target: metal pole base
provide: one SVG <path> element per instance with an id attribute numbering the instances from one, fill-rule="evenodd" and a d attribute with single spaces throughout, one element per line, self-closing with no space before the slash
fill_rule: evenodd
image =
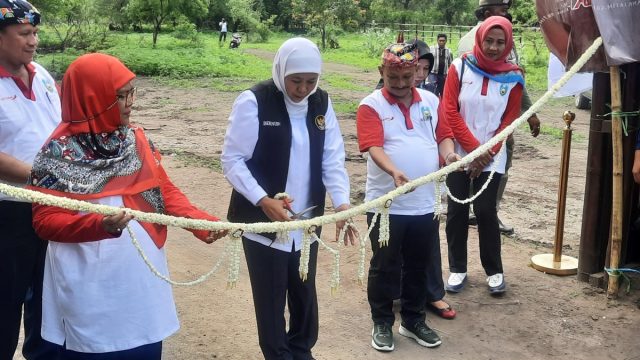
<path id="1" fill-rule="evenodd" d="M 557 275 L 574 275 L 577 273 L 578 263 L 578 259 L 564 255 L 561 256 L 561 260 L 558 262 L 553 262 L 554 254 L 540 254 L 532 257 L 531 262 L 533 268 L 542 272 Z"/>

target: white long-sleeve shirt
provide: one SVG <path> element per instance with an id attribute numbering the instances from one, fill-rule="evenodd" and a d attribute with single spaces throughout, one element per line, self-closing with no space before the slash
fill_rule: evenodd
<path id="1" fill-rule="evenodd" d="M 249 90 L 242 93 L 235 101 L 230 115 L 221 158 L 224 175 L 233 187 L 254 205 L 267 195 L 266 191 L 260 186 L 245 163 L 252 158 L 259 136 L 258 106 L 255 95 Z M 343 138 L 330 99 L 325 117 L 325 139 L 322 160 L 322 180 L 331 198 L 334 208 L 349 203 L 350 192 L 348 175 L 344 166 L 345 156 Z M 310 185 L 310 148 L 305 116 L 291 117 L 292 138 L 285 192 L 295 201 L 291 204 L 293 211 L 298 212 L 311 206 Z M 286 252 L 292 251 L 292 242 L 273 241 L 261 235 L 253 233 L 247 233 L 243 235 L 249 239 Z M 294 248 L 296 252 L 301 248 L 302 230 L 290 231 L 288 236 L 294 243 Z"/>

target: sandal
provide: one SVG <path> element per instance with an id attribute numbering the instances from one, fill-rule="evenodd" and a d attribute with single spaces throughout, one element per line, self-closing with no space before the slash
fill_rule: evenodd
<path id="1" fill-rule="evenodd" d="M 442 318 L 445 319 L 451 320 L 455 318 L 456 314 L 457 314 L 455 310 L 449 305 L 445 308 L 438 308 L 430 303 L 426 306 L 429 310 L 437 315 Z"/>

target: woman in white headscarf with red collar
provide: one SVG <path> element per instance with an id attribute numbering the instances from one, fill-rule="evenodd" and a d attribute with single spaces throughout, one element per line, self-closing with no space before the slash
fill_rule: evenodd
<path id="1" fill-rule="evenodd" d="M 221 159 L 225 176 L 234 188 L 231 198 L 228 215 L 230 221 L 248 223 L 292 220 L 287 211 L 295 213 L 314 207 L 307 217 L 321 216 L 324 210 L 326 192 L 330 196 L 336 212 L 349 208 L 349 181 L 344 165 L 345 153 L 340 129 L 328 95 L 318 87 L 322 63 L 319 50 L 315 44 L 305 38 L 295 38 L 284 42 L 275 56 L 271 79 L 261 83 L 244 92 L 236 99 L 230 116 Z M 318 309 L 315 284 L 317 241 L 311 247 L 307 281 L 300 280 L 299 270 L 302 230 L 289 231 L 287 239 L 277 240 L 275 233 L 244 233 L 243 244 L 252 286 L 260 346 L 265 359 L 312 359 L 311 350 L 318 337 Z M 274 199 L 275 194 L 285 192 L 289 195 L 293 202 Z M 286 303 L 290 314 L 288 332 L 284 315 Z M 353 235 L 349 232 L 344 241 L 353 243 Z M 345 225 L 339 222 L 338 229 Z"/>
<path id="2" fill-rule="evenodd" d="M 44 278 L 42 336 L 45 340 L 62 346 L 61 359 L 105 360 L 116 359 L 161 359 L 162 340 L 178 330 L 179 326 L 171 285 L 158 278 L 149 270 L 132 243 L 129 232 L 123 230 L 129 225 L 150 262 L 163 274 L 168 274 L 168 269 L 164 246 L 167 235 L 167 226 L 140 222 L 124 212 L 111 216 L 73 211 L 51 206 L 34 205 L 33 226 L 39 236 L 50 241 L 46 259 Z M 169 179 L 160 162 L 160 154 L 140 128 L 128 123 L 135 96 L 134 74 L 116 58 L 102 54 L 89 54 L 76 59 L 65 73 L 62 90 L 62 121 L 35 158 L 30 179 L 30 188 L 46 193 L 100 204 L 178 216 L 216 221 L 218 218 L 196 208 Z M 225 233 L 192 229 L 193 235 L 210 244 Z"/>

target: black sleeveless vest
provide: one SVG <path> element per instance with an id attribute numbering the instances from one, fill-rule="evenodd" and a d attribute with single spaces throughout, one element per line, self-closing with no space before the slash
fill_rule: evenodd
<path id="1" fill-rule="evenodd" d="M 285 105 L 283 93 L 279 91 L 271 79 L 260 83 L 251 88 L 257 100 L 258 109 L 259 135 L 252 157 L 246 164 L 251 173 L 258 183 L 267 193 L 270 198 L 279 193 L 285 191 L 286 183 L 289 173 L 288 169 L 292 137 L 291 123 Z M 324 119 L 328 106 L 328 96 L 326 92 L 318 88 L 316 92 L 308 98 L 308 109 L 306 123 L 309 136 L 310 154 L 310 188 L 312 205 L 317 205 L 312 214 L 313 217 L 323 215 L 325 202 L 326 190 L 322 180 L 322 161 L 325 138 Z M 227 217 L 229 221 L 241 223 L 271 222 L 260 207 L 254 205 L 241 194 L 234 189 L 231 196 Z M 262 235 L 273 240 L 277 237 L 275 233 L 262 233 Z"/>

